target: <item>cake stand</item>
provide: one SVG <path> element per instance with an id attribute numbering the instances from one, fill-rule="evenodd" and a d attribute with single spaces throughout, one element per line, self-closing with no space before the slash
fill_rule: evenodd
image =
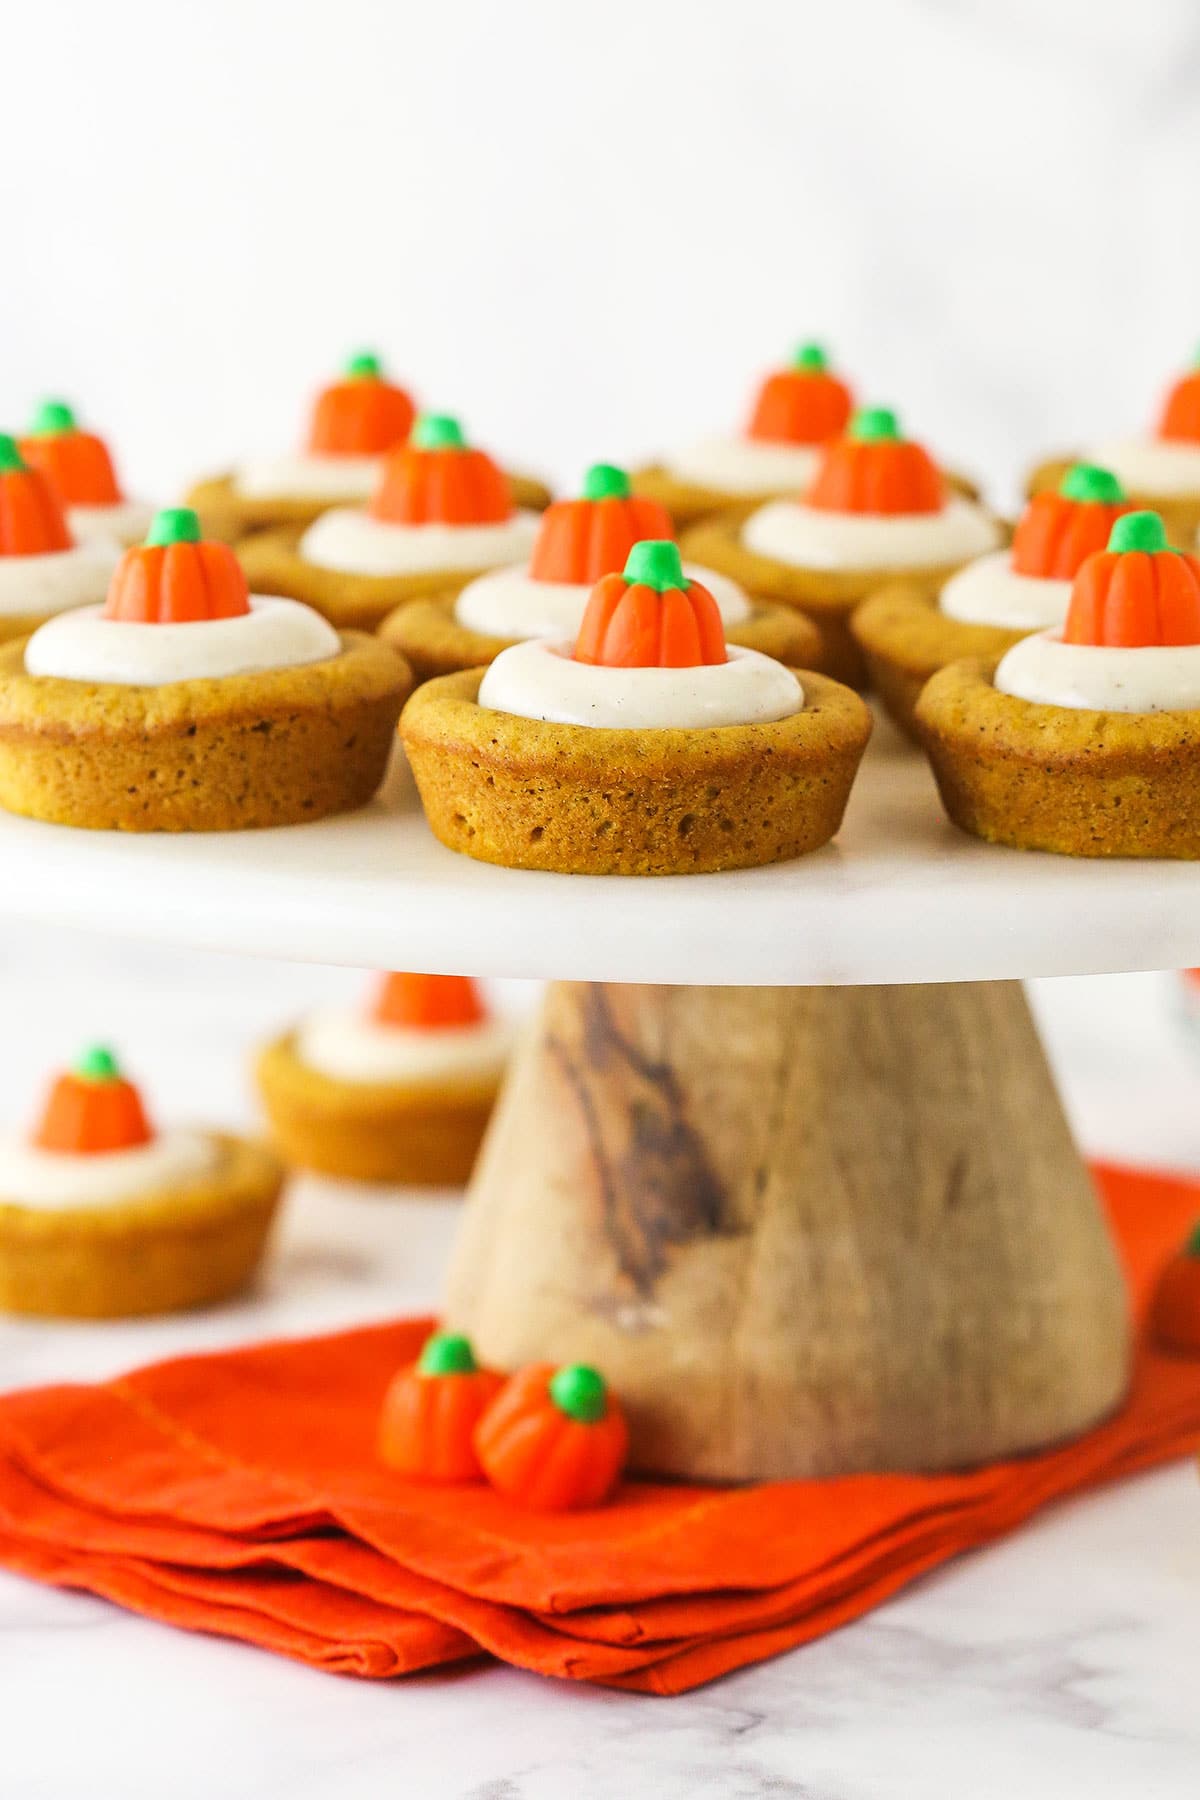
<path id="1" fill-rule="evenodd" d="M 541 1359 L 595 1361 L 628 1403 L 636 1467 L 688 1477 L 737 1479 L 955 1467 L 1029 1450 L 1084 1430 L 1120 1403 L 1130 1377 L 1128 1308 L 1114 1249 L 1064 1116 L 1017 977 L 1158 968 L 1200 961 L 1200 866 L 1070 861 L 991 848 L 959 834 L 944 820 L 924 761 L 882 725 L 863 765 L 838 845 L 789 865 L 725 875 L 643 880 L 567 877 L 495 869 L 446 852 L 428 833 L 402 765 L 375 805 L 348 819 L 272 832 L 180 838 L 81 833 L 0 816 L 1 903 L 8 912 L 208 948 L 366 966 L 555 978 L 519 1050 L 474 1177 L 446 1291 L 446 1314 L 497 1367 Z"/>

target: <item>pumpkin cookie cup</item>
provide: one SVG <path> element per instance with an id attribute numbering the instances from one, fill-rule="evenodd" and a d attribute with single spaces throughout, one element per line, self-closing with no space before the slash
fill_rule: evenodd
<path id="1" fill-rule="evenodd" d="M 688 558 L 732 577 L 757 599 L 797 607 L 819 627 L 825 647 L 822 665 L 834 678 L 859 688 L 867 682 L 866 660 L 849 621 L 866 596 L 896 579 L 926 591 L 936 591 L 970 556 L 1001 541 L 1004 529 L 992 519 L 989 542 L 981 540 L 970 553 L 896 567 L 881 561 L 871 566 L 814 566 L 769 554 L 746 540 L 769 510 L 757 502 L 744 502 L 682 534 L 681 547 Z M 796 516 L 814 512 L 868 520 L 910 520 L 944 513 L 948 506 L 974 505 L 952 491 L 949 483 L 917 444 L 901 439 L 894 415 L 882 408 L 857 414 L 847 435 L 827 447 L 815 481 L 795 507 Z M 775 501 L 772 508 L 788 510 L 792 503 Z"/>
<path id="2" fill-rule="evenodd" d="M 457 579 L 442 592 L 398 608 L 382 624 L 379 634 L 403 653 L 420 680 L 490 664 L 501 651 L 533 636 L 575 636 L 592 586 L 605 575 L 620 571 L 636 542 L 675 536 L 670 515 L 659 504 L 633 494 L 628 474 L 611 464 L 596 464 L 587 471 L 579 498 L 555 502 L 544 514 L 529 564 L 495 571 L 483 578 Z M 723 616 L 727 640 L 796 666 L 821 668 L 822 643 L 815 626 L 793 609 L 750 602 L 740 589 L 697 566 L 684 571 L 711 588 Z"/>
<path id="3" fill-rule="evenodd" d="M 0 433 L 0 643 L 25 637 L 57 612 L 102 599 L 120 552 L 115 542 L 80 543 L 73 534 L 58 493 L 41 468 L 31 461 L 10 435 Z"/>
<path id="4" fill-rule="evenodd" d="M 1134 507 L 1154 510 L 1162 517 L 1171 543 L 1181 549 L 1192 550 L 1200 527 L 1200 351 L 1190 367 L 1169 387 L 1152 431 L 1139 437 L 1097 447 L 1087 453 L 1090 458 L 1114 470 Z M 1056 455 L 1041 462 L 1026 477 L 1026 491 L 1031 495 L 1056 489 L 1076 458 Z"/>
<path id="5" fill-rule="evenodd" d="M 897 726 L 916 739 L 915 706 L 924 685 L 939 669 L 968 658 L 997 659 L 1023 637 L 1064 618 L 1072 579 L 1087 556 L 1106 546 L 1114 520 L 1131 509 L 1113 475 L 1092 465 L 1076 464 L 1057 490 L 1033 497 L 1016 528 L 1010 555 L 994 554 L 967 565 L 948 585 L 937 591 L 901 579 L 863 600 L 851 616 L 851 630 L 865 658 L 869 682 Z M 1017 626 L 986 616 L 990 604 L 999 612 L 1027 610 L 1031 622 Z"/>
<path id="6" fill-rule="evenodd" d="M 179 509 L 159 516 L 147 545 L 125 552 L 103 609 L 83 608 L 53 621 L 29 639 L 0 646 L 0 806 L 45 821 L 87 828 L 144 831 L 232 830 L 310 821 L 365 804 L 383 780 L 400 709 L 412 685 L 411 673 L 395 651 L 366 635 L 336 633 L 314 614 L 279 618 L 285 600 L 252 600 L 233 554 L 222 544 L 200 542 L 196 516 Z M 228 673 L 173 679 L 174 661 L 201 654 L 208 623 L 302 632 L 304 660 Z M 140 669 L 113 679 L 88 679 L 90 658 L 109 655 L 103 632 L 110 623 L 125 632 Z M 168 674 L 139 666 L 162 647 Z M 71 673 L 29 672 L 61 665 Z M 179 626 L 189 633 L 180 652 Z"/>
<path id="7" fill-rule="evenodd" d="M 473 983 L 465 978 L 395 974 L 385 978 L 371 1014 L 360 1022 L 349 1016 L 318 1016 L 269 1043 L 256 1060 L 256 1079 L 276 1147 L 285 1162 L 342 1179 L 403 1186 L 461 1187 L 469 1178 L 501 1084 L 507 1039 L 487 1015 Z M 388 1038 L 396 1039 L 404 1074 L 388 1073 L 393 1060 Z"/>
<path id="8" fill-rule="evenodd" d="M 872 726 L 868 709 L 854 693 L 818 674 L 790 672 L 750 651 L 726 652 L 719 613 L 708 591 L 683 577 L 677 547 L 667 542 L 637 546 L 622 575 L 605 577 L 595 589 L 574 651 L 532 640 L 505 652 L 490 668 L 445 676 L 419 687 L 402 714 L 401 732 L 430 826 L 444 845 L 479 859 L 512 867 L 575 873 L 639 875 L 694 873 L 753 866 L 793 858 L 818 848 L 836 834 Z M 740 662 L 771 689 L 771 708 L 786 685 L 788 698 L 750 723 L 671 725 L 557 723 L 479 702 L 481 686 L 548 677 L 584 664 L 597 674 L 644 673 L 681 678 L 656 687 L 654 709 L 672 700 L 688 673 Z M 589 713 L 613 704 L 600 683 Z"/>
<path id="9" fill-rule="evenodd" d="M 495 559 L 479 561 L 480 532 L 487 540 L 497 528 L 506 542 L 513 531 L 522 529 L 519 508 L 514 508 L 502 473 L 485 453 L 467 445 L 458 421 L 443 415 L 428 415 L 417 421 L 410 440 L 385 460 L 380 486 L 366 508 L 333 508 L 313 529 L 293 527 L 258 533 L 237 545 L 249 583 L 258 591 L 299 599 L 319 611 L 338 628 L 375 630 L 398 605 L 474 578 L 497 566 Z M 402 564 L 421 554 L 408 532 L 439 529 L 462 541 L 462 562 L 456 566 L 438 562 L 382 572 L 339 565 L 340 554 L 363 556 L 363 542 L 370 546 L 368 556 L 399 554 Z M 395 527 L 393 549 L 388 527 Z"/>
<path id="10" fill-rule="evenodd" d="M 1200 693 L 1200 565 L 1166 547 L 1165 531 L 1157 515 L 1142 511 L 1117 522 L 1107 551 L 1090 557 L 1077 576 L 1065 629 L 1024 639 L 999 661 L 963 661 L 942 670 L 929 681 L 916 706 L 916 722 L 948 815 L 962 828 L 993 843 L 1080 857 L 1200 858 L 1200 705 L 1191 699 Z M 1063 704 L 1006 691 L 997 682 L 1032 686 L 1031 672 L 1076 700 L 1096 681 L 1107 705 Z M 1105 656 L 1086 673 L 1060 653 L 1082 650 Z M 1129 708 L 1152 675 L 1156 710 Z M 1140 666 L 1136 660 L 1166 648 L 1172 653 Z M 1171 687 L 1192 703 L 1173 707 Z M 1122 675 L 1114 675 L 1113 654 L 1120 654 Z"/>
<path id="11" fill-rule="evenodd" d="M 211 1304 L 237 1292 L 249 1282 L 261 1260 L 282 1191 L 283 1167 L 264 1146 L 220 1132 L 155 1134 L 147 1124 L 136 1090 L 123 1078 L 110 1052 L 95 1048 L 55 1083 L 31 1146 L 19 1154 L 18 1166 L 31 1164 L 43 1187 L 39 1195 L 21 1194 L 10 1151 L 0 1155 L 0 1309 L 30 1315 L 82 1318 L 109 1318 L 167 1312 Z M 115 1163 L 129 1173 L 109 1173 Z M 98 1174 L 99 1192 L 89 1191 Z"/>

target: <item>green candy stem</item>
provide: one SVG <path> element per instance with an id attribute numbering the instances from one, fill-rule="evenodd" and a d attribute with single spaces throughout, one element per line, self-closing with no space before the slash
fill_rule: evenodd
<path id="1" fill-rule="evenodd" d="M 828 357 L 822 345 L 808 340 L 798 345 L 792 354 L 791 367 L 797 371 L 807 373 L 825 373 L 828 368 Z"/>
<path id="2" fill-rule="evenodd" d="M 611 498 L 626 499 L 631 494 L 631 484 L 627 472 L 614 464 L 598 463 L 588 468 L 583 479 L 582 496 L 585 500 L 593 501 Z"/>
<path id="3" fill-rule="evenodd" d="M 29 436 L 53 436 L 71 433 L 77 429 L 76 419 L 71 407 L 61 399 L 46 399 L 39 405 L 30 426 Z"/>
<path id="4" fill-rule="evenodd" d="M 562 1366 L 550 1379 L 549 1390 L 553 1402 L 567 1417 L 585 1424 L 597 1423 L 604 1418 L 607 1410 L 607 1393 L 604 1378 L 594 1369 L 584 1364 Z"/>
<path id="5" fill-rule="evenodd" d="M 1059 490 L 1060 496 L 1074 501 L 1107 504 L 1122 504 L 1127 498 L 1118 479 L 1111 471 L 1097 465 L 1081 462 L 1072 466 L 1062 480 Z"/>
<path id="6" fill-rule="evenodd" d="M 1153 554 L 1170 550 L 1163 521 L 1158 513 L 1146 510 L 1127 514 L 1114 522 L 1107 545 L 1108 551 L 1117 553 L 1138 552 Z"/>
<path id="7" fill-rule="evenodd" d="M 418 1370 L 421 1375 L 432 1376 L 475 1373 L 478 1366 L 469 1340 L 465 1335 L 454 1333 L 435 1333 L 425 1343 L 418 1361 Z"/>
<path id="8" fill-rule="evenodd" d="M 1183 1253 L 1187 1257 L 1200 1260 L 1200 1221 L 1198 1221 L 1185 1243 Z"/>
<path id="9" fill-rule="evenodd" d="M 98 1044 L 87 1047 L 78 1058 L 73 1067 L 73 1073 L 84 1080 L 101 1083 L 120 1080 L 120 1070 L 117 1058 L 111 1048 Z"/>
<path id="10" fill-rule="evenodd" d="M 660 592 L 670 589 L 685 589 L 688 583 L 684 575 L 678 545 L 670 540 L 647 540 L 635 544 L 629 553 L 623 573 L 626 583 L 647 586 Z"/>
<path id="11" fill-rule="evenodd" d="M 24 470 L 27 466 L 22 459 L 16 439 L 12 435 L 0 433 L 0 473 Z"/>
<path id="12" fill-rule="evenodd" d="M 378 380 L 382 378 L 382 363 L 380 358 L 375 352 L 361 351 L 349 357 L 344 366 L 344 375 L 348 380 Z"/>
<path id="13" fill-rule="evenodd" d="M 200 522 L 196 512 L 188 508 L 180 507 L 160 510 L 154 517 L 145 540 L 147 546 L 163 546 L 181 542 L 200 542 L 202 537 Z"/>
<path id="14" fill-rule="evenodd" d="M 886 408 L 867 408 L 856 413 L 850 423 L 848 435 L 857 442 L 900 441 L 901 433 L 895 412 Z"/>
<path id="15" fill-rule="evenodd" d="M 415 422 L 410 441 L 419 449 L 465 449 L 466 440 L 459 422 L 454 416 L 437 414 L 424 414 Z"/>

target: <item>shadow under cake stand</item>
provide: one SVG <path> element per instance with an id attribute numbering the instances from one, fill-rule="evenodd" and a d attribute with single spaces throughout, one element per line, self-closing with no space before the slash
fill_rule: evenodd
<path id="1" fill-rule="evenodd" d="M 0 815 L 0 907 L 9 913 L 201 947 L 368 967 L 553 978 L 516 1057 L 471 1186 L 446 1289 L 445 1314 L 498 1367 L 539 1359 L 595 1361 L 628 1403 L 636 1467 L 685 1477 L 736 1479 L 952 1468 L 1036 1448 L 1083 1431 L 1119 1404 L 1129 1379 L 1128 1301 L 1103 1214 L 1073 1143 L 1018 978 L 1179 966 L 1200 961 L 1200 866 L 1083 862 L 988 848 L 945 823 L 923 760 L 883 726 L 865 761 L 838 844 L 792 864 L 715 876 L 645 879 L 563 877 L 490 868 L 447 852 L 428 833 L 401 765 L 383 799 L 350 818 L 276 831 L 175 838 L 74 832 Z"/>

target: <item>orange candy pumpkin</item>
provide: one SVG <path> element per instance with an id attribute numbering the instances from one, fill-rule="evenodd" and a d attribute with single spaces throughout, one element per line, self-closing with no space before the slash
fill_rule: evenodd
<path id="1" fill-rule="evenodd" d="M 1158 423 L 1157 434 L 1162 439 L 1196 443 L 1200 442 L 1200 354 L 1192 367 L 1175 382 L 1167 394 Z"/>
<path id="2" fill-rule="evenodd" d="M 503 1376 L 478 1366 L 468 1340 L 459 1334 L 437 1333 L 426 1342 L 418 1361 L 398 1371 L 385 1394 L 379 1425 L 378 1446 L 380 1458 L 389 1468 L 411 1479 L 436 1483 L 459 1483 L 480 1480 L 482 1472 L 474 1441 L 477 1426 L 504 1386 Z"/>
<path id="3" fill-rule="evenodd" d="M 1152 1302 L 1151 1319 L 1154 1335 L 1160 1345 L 1177 1353 L 1200 1356 L 1200 1223 L 1198 1223 L 1188 1241 L 1170 1261 L 1162 1274 Z"/>
<path id="4" fill-rule="evenodd" d="M 669 540 L 653 540 L 637 544 L 628 556 L 623 573 L 604 576 L 593 588 L 573 651 L 575 661 L 612 667 L 688 667 L 724 663 L 727 659 L 723 622 L 710 590 L 684 576 L 677 544 Z"/>
<path id="5" fill-rule="evenodd" d="M 614 465 L 596 464 L 586 472 L 581 499 L 558 501 L 544 511 L 531 559 L 530 573 L 537 581 L 591 585 L 605 575 L 621 570 L 633 546 L 641 540 L 673 538 L 674 528 L 669 513 L 659 502 L 633 495 L 628 475 Z"/>
<path id="6" fill-rule="evenodd" d="M 1200 562 L 1168 547 L 1164 524 L 1156 512 L 1128 512 L 1113 525 L 1107 549 L 1086 559 L 1075 579 L 1062 639 L 1067 643 L 1128 648 L 1200 644 Z"/>
<path id="7" fill-rule="evenodd" d="M 150 1141 L 153 1135 L 136 1088 L 122 1076 L 113 1052 L 98 1045 L 86 1051 L 72 1069 L 59 1076 L 53 1084 L 32 1140 L 37 1147 L 60 1154 L 89 1155 L 129 1149 Z"/>
<path id="8" fill-rule="evenodd" d="M 314 403 L 307 448 L 313 454 L 325 456 L 381 456 L 409 437 L 416 412 L 409 394 L 384 378 L 379 358 L 371 353 L 361 353 L 348 360 L 342 380 L 325 388 Z"/>
<path id="9" fill-rule="evenodd" d="M 622 1411 L 599 1373 L 583 1365 L 535 1365 L 512 1376 L 475 1431 L 475 1448 L 486 1479 L 501 1494 L 532 1511 L 555 1512 L 593 1507 L 607 1499 L 621 1475 L 628 1455 L 628 1431 Z"/>
<path id="10" fill-rule="evenodd" d="M 810 445 L 823 443 L 843 433 L 851 417 L 854 399 L 847 385 L 830 372 L 825 352 L 818 344 L 806 343 L 797 347 L 789 367 L 768 374 L 759 391 L 747 429 L 747 437 L 758 440 Z"/>
<path id="11" fill-rule="evenodd" d="M 475 983 L 470 977 L 429 975 L 393 972 L 383 978 L 371 1014 L 378 1023 L 398 1028 L 428 1030 L 467 1028 L 480 1023 L 488 1016 Z"/>
<path id="12" fill-rule="evenodd" d="M 144 544 L 127 550 L 113 573 L 103 611 L 105 619 L 144 623 L 185 623 L 240 616 L 249 612 L 248 582 L 235 555 L 225 543 L 202 539 L 198 516 L 187 508 L 172 508 L 157 513 Z"/>
<path id="13" fill-rule="evenodd" d="M 14 438 L 0 433 L 0 556 L 23 556 L 54 553 L 72 548 L 73 540 L 59 501 L 43 473 L 24 461 Z"/>
<path id="14" fill-rule="evenodd" d="M 1115 520 L 1132 510 L 1116 477 L 1100 467 L 1080 463 L 1070 469 L 1057 490 L 1040 493 L 1031 499 L 1015 529 L 1010 562 L 1015 573 L 1039 579 L 1072 580 L 1087 557 L 1106 548 Z"/>
<path id="15" fill-rule="evenodd" d="M 445 415 L 426 415 L 418 420 L 407 443 L 392 451 L 385 462 L 382 480 L 367 510 L 378 519 L 397 524 L 479 524 L 504 522 L 513 512 L 508 479 L 485 452 L 468 446 L 457 421 Z"/>
<path id="16" fill-rule="evenodd" d="M 26 463 L 44 473 L 64 506 L 109 506 L 119 504 L 123 498 L 108 448 L 100 437 L 80 429 L 70 407 L 61 401 L 49 400 L 42 404 L 19 448 Z"/>
<path id="17" fill-rule="evenodd" d="M 807 506 L 838 512 L 878 515 L 925 514 L 939 511 L 945 502 L 945 483 L 939 469 L 921 445 L 902 438 L 895 415 L 887 409 L 870 409 L 856 414 L 846 435 L 829 444 L 813 482 L 804 497 Z"/>

